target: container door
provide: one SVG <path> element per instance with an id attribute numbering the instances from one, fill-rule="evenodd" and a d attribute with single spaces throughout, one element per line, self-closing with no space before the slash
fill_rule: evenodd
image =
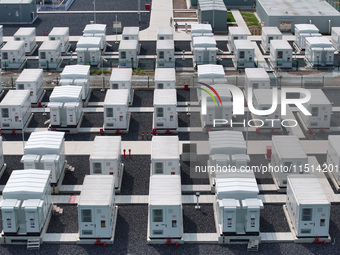
<path id="1" fill-rule="evenodd" d="M 33 209 L 27 210 L 27 209 L 25 210 L 26 226 L 27 233 L 35 233 L 40 232 L 40 227 L 39 220 L 38 209 L 37 207 L 34 211 Z"/>
<path id="2" fill-rule="evenodd" d="M 166 236 L 169 237 L 181 237 L 181 224 L 180 220 L 178 216 L 178 212 L 177 208 L 170 208 L 166 209 Z"/>
<path id="3" fill-rule="evenodd" d="M 14 210 L 2 210 L 2 215 L 3 229 L 5 233 L 16 233 L 18 229 L 17 215 L 18 211 L 13 209 Z"/>
<path id="4" fill-rule="evenodd" d="M 301 221 L 299 225 L 300 225 L 300 229 L 299 231 L 301 236 L 314 236 L 314 224 L 313 217 L 316 217 L 314 216 L 313 215 L 313 208 L 301 208 L 301 217 L 300 219 Z"/>
<path id="5" fill-rule="evenodd" d="M 315 208 L 314 211 L 315 216 L 314 219 L 315 224 L 313 236 L 324 236 L 328 235 L 329 225 L 329 212 L 328 208 L 322 207 L 318 208 Z"/>
<path id="6" fill-rule="evenodd" d="M 51 125 L 55 125 L 59 126 L 60 124 L 60 108 L 58 107 L 50 107 L 51 123 Z"/>
<path id="7" fill-rule="evenodd" d="M 150 229 L 150 236 L 154 238 L 161 237 L 165 237 L 166 233 L 166 229 L 167 225 L 165 222 L 165 210 L 163 209 L 157 208 L 153 208 L 149 210 L 151 210 Z"/>
<path id="8" fill-rule="evenodd" d="M 106 216 L 106 213 L 109 208 L 97 208 L 95 209 L 94 210 L 96 215 L 95 216 L 95 237 L 104 238 L 106 238 L 111 237 L 111 233 L 110 229 L 111 229 L 109 220 Z"/>
<path id="9" fill-rule="evenodd" d="M 156 107 L 155 112 L 155 121 L 156 127 L 164 127 L 165 119 L 165 107 Z"/>
<path id="10" fill-rule="evenodd" d="M 236 211 L 229 208 L 223 208 L 223 224 L 222 231 L 225 232 L 236 232 Z"/>
<path id="11" fill-rule="evenodd" d="M 118 169 L 115 169 L 114 164 L 115 166 L 115 162 L 110 161 L 106 161 L 105 163 L 104 161 L 105 167 L 105 174 L 108 174 L 116 176 L 114 177 L 117 178 L 118 174 Z"/>
<path id="12" fill-rule="evenodd" d="M 79 222 L 80 228 L 80 236 L 84 238 L 88 237 L 89 238 L 96 237 L 96 229 L 94 220 L 95 216 L 93 210 L 88 208 L 83 208 L 85 209 L 80 209 L 80 224 Z"/>
<path id="13" fill-rule="evenodd" d="M 115 112 L 113 107 L 107 107 L 103 108 L 105 109 L 105 120 L 106 120 L 105 122 L 106 126 L 111 128 L 115 127 Z"/>

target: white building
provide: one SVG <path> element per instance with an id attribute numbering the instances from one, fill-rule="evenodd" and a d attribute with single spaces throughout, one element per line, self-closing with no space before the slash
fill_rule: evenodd
<path id="1" fill-rule="evenodd" d="M 273 40 L 282 40 L 282 34 L 280 30 L 276 27 L 262 27 L 262 34 L 261 39 L 262 45 L 265 51 L 269 51 L 270 49 L 270 41 Z"/>
<path id="2" fill-rule="evenodd" d="M 50 41 L 58 41 L 59 39 L 61 46 L 61 51 L 62 53 L 66 53 L 70 47 L 69 36 L 69 27 L 54 27 L 51 31 L 48 36 Z"/>
<path id="3" fill-rule="evenodd" d="M 316 66 L 323 65 L 321 66 L 328 65 L 334 65 L 334 49 L 332 46 L 332 44 L 327 38 L 323 37 L 305 37 L 306 43 L 305 56 L 307 60 L 311 65 Z"/>
<path id="4" fill-rule="evenodd" d="M 160 67 L 174 68 L 175 66 L 175 58 L 174 54 L 175 52 L 174 41 L 172 40 L 158 40 L 157 43 L 156 47 L 157 61 L 157 65 L 158 69 Z"/>
<path id="5" fill-rule="evenodd" d="M 234 43 L 234 64 L 236 68 L 245 68 L 254 67 L 255 65 L 255 49 L 253 44 L 248 40 L 235 40 Z"/>
<path id="6" fill-rule="evenodd" d="M 322 128 L 323 129 L 329 129 L 330 127 L 331 116 L 332 110 L 332 105 L 324 93 L 321 89 L 308 89 L 311 94 L 311 99 L 306 103 L 304 105 L 306 108 L 312 115 L 306 115 L 302 113 L 300 113 L 301 116 L 305 123 L 307 127 L 307 128 L 311 129 L 315 128 L 318 129 Z"/>
<path id="7" fill-rule="evenodd" d="M 25 55 L 25 51 L 24 42 L 22 41 L 10 41 L 12 42 L 7 42 L 1 49 L 1 64 L 2 68 L 6 70 L 9 69 L 20 69 L 24 64 L 26 60 Z"/>
<path id="8" fill-rule="evenodd" d="M 330 213 L 331 205 L 325 194 L 318 177 L 314 175 L 288 175 L 287 196 L 286 204 L 288 213 L 293 226 L 295 237 L 309 237 L 314 238 L 315 236 L 329 238 Z"/>
<path id="9" fill-rule="evenodd" d="M 45 170 L 26 169 L 28 170 L 14 170 L 8 180 L 2 193 L 3 197 L 0 206 L 2 213 L 2 219 L 3 231 L 5 235 L 18 235 L 22 236 L 31 235 L 40 235 L 42 228 L 48 223 L 47 220 L 51 212 L 52 205 L 51 200 L 51 189 L 49 181 L 51 171 Z"/>
<path id="10" fill-rule="evenodd" d="M 83 37 L 97 37 L 101 38 L 101 50 L 105 51 L 106 47 L 106 24 L 90 24 L 86 25 L 83 31 Z"/>
<path id="11" fill-rule="evenodd" d="M 257 89 L 269 89 L 270 87 L 270 79 L 268 73 L 262 68 L 245 68 L 245 84 L 244 91 L 247 101 L 248 99 L 248 89 L 251 88 L 252 90 Z"/>
<path id="12" fill-rule="evenodd" d="M 232 53 L 235 49 L 235 47 L 234 42 L 237 40 L 247 40 L 248 34 L 248 32 L 242 27 L 237 27 L 229 26 L 228 29 L 228 38 L 229 48 Z"/>
<path id="13" fill-rule="evenodd" d="M 6 95 L 0 103 L 1 115 L 0 121 L 1 125 L 1 129 L 17 129 L 21 130 L 25 127 L 27 123 L 30 118 L 31 113 L 30 90 L 9 90 Z"/>
<path id="14" fill-rule="evenodd" d="M 157 40 L 173 40 L 173 27 L 158 27 Z"/>
<path id="15" fill-rule="evenodd" d="M 175 89 L 176 87 L 176 73 L 175 68 L 156 68 L 155 73 L 155 79 L 154 77 L 155 85 L 155 89 Z"/>
<path id="16" fill-rule="evenodd" d="M 35 49 L 36 45 L 36 28 L 34 27 L 22 27 L 17 30 L 17 32 L 13 35 L 15 41 L 23 41 L 24 43 L 25 51 L 26 53 L 30 53 Z"/>
<path id="17" fill-rule="evenodd" d="M 123 29 L 122 36 L 122 40 L 135 40 L 139 41 L 139 27 L 126 27 L 126 25 Z"/>
<path id="18" fill-rule="evenodd" d="M 327 156 L 327 162 L 328 166 L 329 174 L 333 176 L 336 182 L 338 187 L 340 186 L 340 173 L 339 169 L 340 163 L 340 136 L 338 135 L 329 135 L 328 137 Z"/>
<path id="19" fill-rule="evenodd" d="M 128 130 L 129 127 L 130 117 L 128 109 L 129 105 L 129 89 L 120 89 L 114 90 L 110 89 L 107 90 L 103 105 L 104 109 L 104 129 Z"/>
<path id="20" fill-rule="evenodd" d="M 291 135 L 289 136 L 272 136 L 272 149 L 271 164 L 273 168 L 277 168 L 277 171 L 273 171 L 274 176 L 277 186 L 282 187 L 287 187 L 287 176 L 290 174 L 299 174 L 304 172 L 304 168 L 299 166 L 305 166 L 305 164 L 308 164 L 308 158 L 302 146 L 300 140 L 295 136 Z"/>
<path id="21" fill-rule="evenodd" d="M 193 37 L 192 43 L 191 48 L 192 46 L 192 51 L 194 54 L 194 64 L 198 65 L 201 64 L 216 64 L 216 55 L 218 50 L 216 46 L 216 41 L 214 37 L 209 37 L 203 36 L 201 37 Z"/>
<path id="22" fill-rule="evenodd" d="M 153 128 L 160 129 L 178 129 L 178 117 L 176 109 L 177 103 L 177 96 L 176 89 L 164 89 L 162 90 L 158 89 L 154 91 L 154 96 L 153 100 L 154 104 L 153 123 Z"/>
<path id="23" fill-rule="evenodd" d="M 151 175 L 180 175 L 180 159 L 179 144 L 179 140 L 178 136 L 153 136 L 151 144 Z"/>
<path id="24" fill-rule="evenodd" d="M 169 238 L 174 239 L 181 239 L 183 234 L 182 200 L 181 193 L 181 179 L 179 175 L 152 175 L 150 178 L 149 199 L 148 216 L 148 239 L 161 238 L 165 239 Z"/>
<path id="25" fill-rule="evenodd" d="M 316 36 L 319 37 L 323 36 L 319 33 L 319 29 L 313 24 L 295 24 L 295 43 L 301 50 L 306 48 L 306 37 L 312 37 Z"/>
<path id="26" fill-rule="evenodd" d="M 115 206 L 114 177 L 109 175 L 97 176 L 89 175 L 85 177 L 82 188 L 78 205 L 78 213 L 79 235 L 79 239 L 95 239 L 99 238 L 103 241 L 106 239 L 111 239 L 113 236 L 117 210 Z"/>
<path id="27" fill-rule="evenodd" d="M 78 64 L 82 64 L 87 65 L 85 64 L 94 65 L 99 65 L 101 62 L 101 52 L 102 38 L 100 37 L 81 37 L 77 43 L 76 49 L 77 55 L 77 60 Z"/>
<path id="28" fill-rule="evenodd" d="M 132 104 L 133 100 L 133 94 L 134 96 L 132 85 L 132 72 L 133 72 L 132 68 L 112 68 L 112 70 L 110 80 L 110 89 L 116 89 L 114 90 L 121 89 L 128 89 L 129 91 L 129 104 Z"/>
<path id="29" fill-rule="evenodd" d="M 19 76 L 16 81 L 16 89 L 19 90 L 29 90 L 30 92 L 30 99 L 31 103 L 38 103 L 42 96 L 44 91 L 43 82 L 43 70 L 41 69 L 24 69 Z"/>
<path id="30" fill-rule="evenodd" d="M 61 45 L 59 41 L 44 41 L 40 47 L 39 48 L 39 68 L 46 68 L 47 70 L 52 69 L 58 69 L 62 61 L 61 54 Z"/>
<path id="31" fill-rule="evenodd" d="M 270 59 L 272 63 L 275 68 L 292 68 L 292 48 L 289 43 L 285 40 L 271 40 L 270 47 Z"/>
<path id="32" fill-rule="evenodd" d="M 122 67 L 136 68 L 138 67 L 138 63 L 137 56 L 139 53 L 140 49 L 140 45 L 137 40 L 122 40 L 119 45 L 119 50 L 118 48 L 119 54 L 119 65 Z"/>

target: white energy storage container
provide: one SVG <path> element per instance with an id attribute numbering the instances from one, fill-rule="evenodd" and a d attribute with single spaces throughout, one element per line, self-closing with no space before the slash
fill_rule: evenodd
<path id="1" fill-rule="evenodd" d="M 62 85 L 70 85 L 81 86 L 82 88 L 82 100 L 86 101 L 86 100 L 90 95 L 90 66 L 88 65 L 66 65 L 61 74 L 61 78 L 60 83 Z"/>
<path id="2" fill-rule="evenodd" d="M 211 25 L 209 24 L 191 24 L 191 39 L 192 41 L 193 37 L 202 36 L 213 36 L 212 29 Z"/>
<path id="3" fill-rule="evenodd" d="M 1 129 L 23 129 L 26 125 L 30 117 L 31 113 L 30 90 L 9 90 L 9 91 L 4 98 L 0 103 L 1 115 L 0 121 L 1 125 Z"/>
<path id="4" fill-rule="evenodd" d="M 295 231 L 295 235 L 298 237 L 328 237 L 329 235 L 330 213 L 331 205 L 325 194 L 318 177 L 314 175 L 301 176 L 297 175 L 288 175 L 287 196 L 286 205 L 289 216 Z"/>
<path id="5" fill-rule="evenodd" d="M 179 175 L 152 175 L 150 178 L 149 199 L 148 214 L 148 239 L 157 239 L 161 238 L 165 239 L 169 238 L 174 239 L 181 239 L 183 234 L 182 200 L 181 197 L 181 180 Z"/>
<path id="6" fill-rule="evenodd" d="M 85 64 L 96 65 L 100 64 L 101 60 L 101 52 L 102 38 L 100 37 L 81 37 L 77 43 L 76 51 L 77 53 L 77 60 L 78 64 Z"/>
<path id="7" fill-rule="evenodd" d="M 62 61 L 61 54 L 61 45 L 59 41 L 44 41 L 40 47 L 39 48 L 39 68 L 53 69 L 57 69 L 60 65 Z"/>
<path id="8" fill-rule="evenodd" d="M 24 42 L 25 52 L 27 53 L 31 53 L 36 46 L 36 28 L 34 27 L 22 27 L 17 30 L 17 31 L 13 36 L 15 41 L 22 41 Z"/>
<path id="9" fill-rule="evenodd" d="M 282 34 L 280 30 L 276 27 L 262 27 L 262 35 L 261 37 L 262 41 L 262 45 L 265 51 L 269 51 L 270 49 L 270 41 L 273 40 L 282 40 Z"/>
<path id="10" fill-rule="evenodd" d="M 228 120 L 232 119 L 232 104 L 231 100 L 232 96 L 229 90 L 225 88 L 225 84 L 217 84 L 212 86 L 219 95 L 222 102 L 221 106 L 219 100 L 215 94 L 213 94 L 214 100 L 211 97 L 211 96 L 204 92 L 202 93 L 201 110 L 201 120 L 204 127 L 213 125 L 215 119 L 221 119 Z"/>
<path id="11" fill-rule="evenodd" d="M 38 103 L 42 96 L 44 91 L 43 84 L 43 70 L 41 69 L 24 69 L 19 76 L 16 81 L 16 89 L 19 90 L 29 90 L 30 92 L 30 99 L 31 103 Z"/>
<path id="12" fill-rule="evenodd" d="M 248 40 L 235 40 L 234 43 L 234 64 L 236 68 L 249 68 L 254 67 L 255 63 L 254 59 L 255 57 L 255 49 L 253 44 Z"/>
<path id="13" fill-rule="evenodd" d="M 163 67 L 174 68 L 175 66 L 175 58 L 174 54 L 175 52 L 174 41 L 172 40 L 158 40 L 157 43 L 156 47 L 157 61 L 157 67 Z"/>
<path id="14" fill-rule="evenodd" d="M 301 50 L 305 49 L 306 44 L 305 39 L 307 37 L 317 36 L 321 36 L 321 34 L 319 34 L 319 30 L 315 25 L 311 24 L 295 24 L 295 43 Z"/>
<path id="15" fill-rule="evenodd" d="M 28 140 L 25 145 L 24 151 L 24 155 L 21 160 L 24 165 L 24 169 L 30 169 L 34 167 L 36 169 L 47 170 L 51 171 L 50 178 L 50 182 L 54 184 L 58 183 L 59 179 L 63 175 L 65 167 L 65 145 L 64 132 L 46 131 L 39 132 L 32 132 Z"/>
<path id="16" fill-rule="evenodd" d="M 222 84 L 226 84 L 227 82 L 223 66 L 221 65 L 212 64 L 208 64 L 206 65 L 199 65 L 197 66 L 197 70 L 198 82 L 201 82 L 209 85 Z M 197 89 L 198 99 L 200 102 L 201 98 L 201 90 Z M 198 83 L 197 86 L 200 87 L 204 87 L 204 86 Z"/>
<path id="17" fill-rule="evenodd" d="M 299 174 L 304 172 L 304 168 L 305 164 L 308 164 L 308 158 L 302 146 L 300 140 L 295 136 L 292 135 L 288 136 L 272 136 L 272 149 L 271 164 L 273 168 L 273 172 L 276 182 L 279 187 L 287 187 L 287 176 L 290 174 Z"/>
<path id="18" fill-rule="evenodd" d="M 247 101 L 248 99 L 248 89 L 252 87 L 252 91 L 255 89 L 269 89 L 270 87 L 270 79 L 268 74 L 265 70 L 264 68 L 245 68 L 245 86 L 244 90 L 246 97 Z"/>
<path id="19" fill-rule="evenodd" d="M 266 115 L 259 115 L 253 114 L 254 118 L 257 120 L 262 120 L 262 122 L 260 121 L 255 121 L 257 126 L 263 126 L 260 128 L 268 128 L 281 129 L 281 108 L 280 91 L 278 91 L 278 99 L 277 106 L 274 112 L 270 114 Z M 260 110 L 267 110 L 271 108 L 273 103 L 273 93 L 271 89 L 254 89 L 253 92 L 253 105 L 255 109 Z M 266 119 L 271 119 L 280 120 L 278 121 L 266 121 Z"/>
<path id="20" fill-rule="evenodd" d="M 112 70 L 110 80 L 110 89 L 115 89 L 113 90 L 122 89 L 128 89 L 129 91 L 129 104 L 132 104 L 133 98 L 132 79 L 132 72 L 133 72 L 132 68 L 112 68 Z"/>
<path id="21" fill-rule="evenodd" d="M 316 66 L 323 65 L 321 66 L 328 65 L 333 65 L 334 63 L 334 49 L 332 46 L 332 44 L 327 38 L 323 37 L 305 37 L 306 43 L 305 56 L 307 60 L 311 65 Z"/>
<path id="22" fill-rule="evenodd" d="M 51 189 L 49 181 L 50 175 L 50 171 L 44 170 L 26 169 L 28 170 L 14 170 L 11 175 L 2 193 L 3 197 L 0 207 L 2 211 L 2 216 L 3 230 L 5 235 L 9 234 L 12 235 L 27 235 L 34 234 L 39 235 L 42 229 L 45 224 L 51 209 Z"/>
<path id="23" fill-rule="evenodd" d="M 86 25 L 83 31 L 83 37 L 97 37 L 101 38 L 101 50 L 105 50 L 106 46 L 106 24 L 90 24 Z"/>
<path id="24" fill-rule="evenodd" d="M 216 41 L 214 37 L 211 37 L 204 36 L 200 37 L 193 37 L 192 43 L 191 48 L 192 46 L 192 51 L 194 54 L 194 62 L 196 65 L 203 64 L 216 64 L 216 53 L 217 55 Z"/>
<path id="25" fill-rule="evenodd" d="M 156 68 L 155 73 L 155 79 L 154 77 L 155 85 L 155 89 L 175 89 L 176 87 L 176 73 L 175 68 Z"/>
<path id="26" fill-rule="evenodd" d="M 135 40 L 139 41 L 139 27 L 124 27 L 123 29 L 122 36 L 122 40 Z"/>
<path id="27" fill-rule="evenodd" d="M 330 128 L 331 115 L 332 111 L 332 105 L 324 93 L 321 89 L 308 89 L 311 94 L 311 99 L 306 103 L 304 105 L 306 108 L 312 115 L 306 115 L 301 113 L 301 117 L 302 117 L 307 127 L 307 128 L 314 129 L 312 128 L 321 129 L 319 128 L 328 129 Z"/>
<path id="28" fill-rule="evenodd" d="M 162 90 L 158 89 L 154 91 L 154 96 L 153 100 L 154 104 L 153 125 L 153 128 L 160 129 L 178 129 L 178 118 L 176 109 L 177 103 L 177 96 L 176 89 L 164 89 Z"/>
<path id="29" fill-rule="evenodd" d="M 340 51 L 340 27 L 332 27 L 331 36 L 331 41 L 334 48 L 338 51 Z"/>
<path id="30" fill-rule="evenodd" d="M 272 63 L 275 68 L 292 68 L 292 48 L 289 43 L 285 40 L 272 40 L 270 44 L 270 59 Z"/>
<path id="31" fill-rule="evenodd" d="M 151 175 L 175 175 L 180 174 L 180 165 L 179 140 L 178 136 L 153 136 L 151 146 Z"/>
<path id="32" fill-rule="evenodd" d="M 25 51 L 24 42 L 22 41 L 10 41 L 5 44 L 1 49 L 1 65 L 3 69 L 20 69 L 23 65 L 25 62 Z"/>
<path id="33" fill-rule="evenodd" d="M 221 131 L 213 131 L 209 132 L 210 155 L 219 154 L 231 155 L 238 154 L 246 154 L 247 152 L 246 142 L 245 141 L 243 135 L 241 131 L 230 131 L 225 130 Z"/>
<path id="34" fill-rule="evenodd" d="M 70 47 L 69 36 L 69 27 L 54 27 L 51 31 L 48 36 L 50 41 L 58 41 L 59 39 L 61 46 L 61 52 L 63 53 L 67 52 Z"/>
<path id="35" fill-rule="evenodd" d="M 58 86 L 53 89 L 50 97 L 50 101 L 49 105 L 50 111 L 50 122 L 52 127 L 73 127 L 77 126 L 81 118 L 82 112 L 82 87 L 76 86 Z"/>
<path id="36" fill-rule="evenodd" d="M 116 90 L 108 89 L 104 101 L 104 129 L 116 129 L 127 130 L 129 126 L 129 121 L 130 121 L 128 109 L 129 105 L 129 89 L 120 89 Z"/>
<path id="37" fill-rule="evenodd" d="M 340 170 L 339 172 L 340 164 L 340 136 L 338 135 L 329 135 L 328 137 L 327 156 L 327 165 L 328 163 L 329 174 L 333 175 L 334 178 L 338 184 L 339 187 L 340 185 Z"/>
<path id="38" fill-rule="evenodd" d="M 248 33 L 245 28 L 241 27 L 235 27 L 229 26 L 228 29 L 228 39 L 230 50 L 230 51 L 234 51 L 235 49 L 235 47 L 234 42 L 237 40 L 247 40 Z"/>
<path id="39" fill-rule="evenodd" d="M 159 27 L 158 30 L 157 36 L 157 40 L 173 40 L 173 27 Z"/>
<path id="40" fill-rule="evenodd" d="M 122 67 L 137 68 L 138 64 L 137 55 L 139 54 L 140 46 L 137 40 L 122 40 L 119 45 L 119 50 L 118 48 L 119 54 L 119 65 Z"/>
<path id="41" fill-rule="evenodd" d="M 105 175 L 100 176 L 96 175 L 87 175 L 84 180 L 78 206 L 79 239 L 89 238 L 94 239 L 100 238 L 101 239 L 111 239 L 113 236 L 116 216 L 115 199 L 114 182 L 115 176 Z"/>

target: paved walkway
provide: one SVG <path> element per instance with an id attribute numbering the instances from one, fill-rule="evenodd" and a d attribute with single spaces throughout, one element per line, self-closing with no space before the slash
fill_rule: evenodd
<path id="1" fill-rule="evenodd" d="M 243 27 L 248 33 L 248 35 L 252 35 L 251 34 L 246 23 L 245 22 L 239 10 L 233 9 L 232 8 L 231 12 L 234 18 L 237 23 L 237 24 L 239 27 Z"/>

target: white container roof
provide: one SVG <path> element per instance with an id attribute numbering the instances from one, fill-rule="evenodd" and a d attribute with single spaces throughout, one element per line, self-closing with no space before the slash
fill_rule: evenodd
<path id="1" fill-rule="evenodd" d="M 17 199 L 5 199 L 0 202 L 0 207 L 3 211 L 3 209 L 8 209 L 19 208 L 21 203 L 21 201 Z"/>
<path id="2" fill-rule="evenodd" d="M 325 1 L 313 0 L 309 0 L 307 5 L 305 0 L 258 0 L 258 4 L 262 5 L 266 13 L 270 16 L 277 16 L 281 18 L 291 17 L 298 16 L 308 17 L 327 16 L 340 16 L 339 12 L 329 4 Z"/>
<path id="3" fill-rule="evenodd" d="M 51 154 L 47 155 L 43 155 L 41 158 L 41 161 L 42 163 L 47 162 L 55 161 L 59 161 L 60 156 L 55 154 Z"/>
<path id="4" fill-rule="evenodd" d="M 31 154 L 25 154 L 27 155 L 23 155 L 21 159 L 21 163 L 26 162 L 39 162 L 40 156 L 41 155 Z"/>
<path id="5" fill-rule="evenodd" d="M 104 106 L 126 106 L 126 107 L 128 106 L 129 98 L 129 90 L 127 89 L 109 89 L 108 91 L 107 89 L 106 95 L 104 101 Z"/>
<path id="6" fill-rule="evenodd" d="M 192 24 L 191 27 L 191 32 L 192 34 L 197 33 L 212 33 L 212 28 L 210 24 Z"/>
<path id="7" fill-rule="evenodd" d="M 254 46 L 250 40 L 235 40 L 234 43 L 235 49 L 238 50 L 253 50 L 255 49 Z"/>
<path id="8" fill-rule="evenodd" d="M 282 35 L 282 32 L 277 28 L 279 27 L 262 27 L 262 33 L 268 35 Z"/>
<path id="9" fill-rule="evenodd" d="M 132 80 L 132 72 L 133 72 L 132 68 L 112 68 L 111 76 L 110 78 L 110 82 L 131 82 Z"/>
<path id="10" fill-rule="evenodd" d="M 229 208 L 239 208 L 241 207 L 240 204 L 239 200 L 233 199 L 220 199 L 222 200 L 218 200 L 218 203 L 220 207 Z"/>
<path id="11" fill-rule="evenodd" d="M 10 41 L 6 43 L 1 49 L 2 53 L 4 51 L 17 51 L 21 48 L 24 48 L 24 41 Z"/>
<path id="12" fill-rule="evenodd" d="M 174 50 L 174 41 L 172 40 L 157 40 L 157 44 L 156 49 L 159 50 L 164 50 L 168 49 L 170 50 Z"/>
<path id="13" fill-rule="evenodd" d="M 125 35 L 138 35 L 139 33 L 139 27 L 125 27 L 124 26 L 123 31 L 122 35 L 124 36 Z"/>
<path id="14" fill-rule="evenodd" d="M 30 91 L 28 90 L 9 90 L 8 92 L 2 101 L 1 100 L 0 106 L 18 106 L 24 103 L 28 96 L 29 98 L 30 94 Z"/>
<path id="15" fill-rule="evenodd" d="M 84 35 L 86 32 L 87 34 L 91 33 L 89 34 L 96 33 L 106 33 L 106 24 L 89 24 L 87 25 L 86 25 L 83 31 Z"/>
<path id="16" fill-rule="evenodd" d="M 15 198 L 12 196 L 18 196 L 17 198 L 18 200 L 20 196 L 24 195 L 28 197 L 34 194 L 39 195 L 43 195 L 45 188 L 47 184 L 50 180 L 50 171 L 48 170 L 27 169 L 23 170 L 16 170 L 12 171 L 11 175 L 8 180 L 3 191 L 3 199 L 11 198 Z"/>
<path id="17" fill-rule="evenodd" d="M 85 176 L 79 201 L 78 206 L 105 206 L 112 207 L 112 202 L 114 195 L 114 175 L 88 175 Z"/>
<path id="18" fill-rule="evenodd" d="M 245 153 L 246 151 L 246 141 L 244 140 L 243 133 L 240 131 L 228 131 L 225 130 L 221 131 L 213 131 L 209 132 L 209 138 L 210 150 L 219 149 L 230 148 L 230 149 L 234 148 L 238 148 L 244 150 Z"/>
<path id="19" fill-rule="evenodd" d="M 39 132 L 32 132 L 28 140 L 25 145 L 24 152 L 24 154 L 36 154 L 40 155 L 49 154 L 60 154 L 64 145 L 64 137 L 65 133 L 63 132 L 51 131 L 41 131 Z"/>
<path id="20" fill-rule="evenodd" d="M 162 205 L 167 206 L 178 205 L 182 205 L 181 192 L 181 180 L 179 175 L 153 175 L 150 177 L 149 200 L 149 205 L 154 205 L 158 206 Z"/>
<path id="21" fill-rule="evenodd" d="M 228 31 L 229 35 L 250 35 L 248 31 L 243 27 L 234 27 L 230 26 L 229 28 L 228 26 Z"/>
<path id="22" fill-rule="evenodd" d="M 259 190 L 257 184 L 256 179 L 254 176 L 246 175 L 242 177 L 242 175 L 238 175 L 240 176 L 234 177 L 233 177 L 216 178 L 215 183 L 216 181 L 215 187 L 217 196 L 221 195 L 225 198 L 234 198 L 236 199 L 238 195 L 241 195 L 246 193 L 250 194 L 249 198 L 253 197 L 257 197 Z M 231 193 L 231 196 L 225 196 L 225 194 Z M 240 173 L 238 174 L 242 174 L 244 173 Z M 229 173 L 226 174 L 229 175 Z"/>
<path id="23" fill-rule="evenodd" d="M 164 81 L 171 81 L 175 82 L 176 80 L 176 73 L 175 68 L 156 68 L 155 73 L 155 82 Z"/>
<path id="24" fill-rule="evenodd" d="M 221 0 L 207 0 L 209 1 L 203 0 L 198 0 L 199 9 L 202 11 L 209 11 L 213 10 L 220 11 L 227 11 L 226 7 L 223 1 Z"/>
<path id="25" fill-rule="evenodd" d="M 100 48 L 102 40 L 102 38 L 100 37 L 82 37 L 78 40 L 77 44 L 77 48 Z"/>
<path id="26" fill-rule="evenodd" d="M 310 44 L 311 46 L 312 47 L 332 48 L 332 44 L 327 38 L 323 37 L 306 37 L 306 42 Z"/>
<path id="27" fill-rule="evenodd" d="M 298 30 L 299 33 L 312 33 L 310 32 L 318 33 L 319 31 L 319 29 L 313 24 L 295 24 L 294 28 Z"/>
<path id="28" fill-rule="evenodd" d="M 333 32 L 338 35 L 340 35 L 340 27 L 332 27 L 332 32 Z"/>
<path id="29" fill-rule="evenodd" d="M 42 78 L 43 76 L 43 70 L 41 69 L 24 69 L 19 76 L 16 81 L 17 83 L 28 82 L 35 82 Z"/>
<path id="30" fill-rule="evenodd" d="M 321 89 L 308 89 L 308 90 L 311 94 L 311 98 L 308 102 L 309 105 L 313 105 L 311 104 L 318 105 L 327 105 L 331 106 L 331 103 L 327 97 Z"/>
<path id="31" fill-rule="evenodd" d="M 275 145 L 277 149 L 278 156 L 283 159 L 302 159 L 307 158 L 307 156 L 303 148 L 299 139 L 295 136 L 272 136 L 272 142 L 273 146 Z"/>
<path id="32" fill-rule="evenodd" d="M 338 155 L 340 156 L 340 135 L 329 135 L 328 137 L 329 143 L 331 143 L 335 150 Z"/>
<path id="33" fill-rule="evenodd" d="M 292 48 L 290 44 L 289 45 L 288 41 L 284 40 L 272 40 L 271 39 L 270 44 L 273 48 L 273 49 L 284 50 L 292 50 Z"/>
<path id="34" fill-rule="evenodd" d="M 204 65 L 198 65 L 197 70 L 199 79 L 204 78 L 225 78 L 225 73 L 222 65 L 208 64 Z"/>
<path id="35" fill-rule="evenodd" d="M 288 190 L 290 187 L 299 205 L 300 204 L 308 205 L 319 204 L 326 204 L 330 205 L 330 203 L 326 196 L 322 187 L 319 181 L 319 178 L 313 174 L 309 175 L 288 175 Z"/>
<path id="36" fill-rule="evenodd" d="M 251 208 L 249 209 L 254 208 L 254 209 L 261 208 L 262 210 L 263 206 L 263 203 L 261 199 L 251 198 L 253 199 L 246 199 L 242 200 L 242 204 L 243 208 Z"/>
<path id="37" fill-rule="evenodd" d="M 34 27 L 21 27 L 21 29 L 20 27 L 14 35 L 14 37 L 19 36 L 26 36 L 35 35 L 36 31 L 36 28 Z"/>
<path id="38" fill-rule="evenodd" d="M 154 91 L 154 106 L 163 105 L 177 105 L 177 96 L 176 89 L 157 89 L 155 90 Z"/>
<path id="39" fill-rule="evenodd" d="M 264 68 L 245 68 L 245 74 L 248 79 L 254 81 L 252 80 L 267 81 L 269 82 L 270 80 L 268 73 L 266 72 Z"/>
<path id="40" fill-rule="evenodd" d="M 254 89 L 253 92 L 253 96 L 256 101 L 257 102 L 261 105 L 272 105 L 273 101 L 272 99 L 273 97 L 273 93 L 272 89 Z M 278 95 L 277 100 L 278 98 L 278 104 L 280 104 L 281 100 L 280 94 L 280 90 L 278 90 Z"/>
<path id="41" fill-rule="evenodd" d="M 193 46 L 196 47 L 216 47 L 216 41 L 214 37 L 211 37 L 202 36 L 198 37 L 193 37 Z"/>
<path id="42" fill-rule="evenodd" d="M 90 75 L 90 65 L 66 65 L 63 70 L 61 74 L 61 78 L 64 79 L 88 79 Z"/>
<path id="43" fill-rule="evenodd" d="M 219 95 L 221 99 L 222 103 L 223 104 L 228 101 L 230 101 L 232 96 L 230 90 L 229 91 L 226 87 L 226 84 L 214 84 L 216 85 L 211 85 L 216 91 Z M 211 98 L 207 93 L 202 93 L 202 97 L 204 96 L 208 98 L 208 99 Z M 216 99 L 216 95 L 214 94 L 213 95 Z"/>
<path id="44" fill-rule="evenodd" d="M 54 27 L 49 34 L 49 36 L 60 36 L 69 35 L 69 27 Z"/>
<path id="45" fill-rule="evenodd" d="M 100 136 L 96 136 L 94 140 L 92 151 L 90 156 L 90 160 L 92 159 L 107 160 L 105 159 L 114 160 L 120 160 L 121 154 L 121 136 L 112 136 L 106 137 Z"/>
<path id="46" fill-rule="evenodd" d="M 154 159 L 158 160 L 169 159 L 178 159 L 178 161 L 180 156 L 179 149 L 179 140 L 178 136 L 153 136 L 151 146 L 152 151 L 151 154 L 151 158 Z"/>
<path id="47" fill-rule="evenodd" d="M 0 3 L 3 4 L 11 5 L 12 4 L 30 4 L 35 0 L 1 0 Z"/>
<path id="48" fill-rule="evenodd" d="M 173 35 L 173 28 L 169 26 L 170 27 L 158 27 L 158 35 Z"/>
<path id="49" fill-rule="evenodd" d="M 121 40 L 119 46 L 119 50 L 136 50 L 138 45 L 138 41 L 136 40 Z"/>
<path id="50" fill-rule="evenodd" d="M 34 209 L 38 207 L 42 207 L 44 202 L 43 200 L 39 199 L 27 199 L 29 200 L 24 200 L 22 204 L 22 208 L 34 208 Z"/>
<path id="51" fill-rule="evenodd" d="M 50 51 L 58 49 L 59 46 L 60 48 L 60 44 L 59 40 L 47 40 L 46 42 L 45 40 L 39 48 L 39 51 Z"/>
<path id="52" fill-rule="evenodd" d="M 80 100 L 82 91 L 82 87 L 80 86 L 71 86 L 65 85 L 67 86 L 55 86 L 53 90 L 50 97 L 50 102 L 77 102 Z"/>

